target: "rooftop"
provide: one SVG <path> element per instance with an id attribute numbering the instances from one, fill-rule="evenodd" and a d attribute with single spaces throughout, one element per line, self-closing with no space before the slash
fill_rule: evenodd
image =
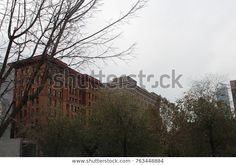
<path id="1" fill-rule="evenodd" d="M 50 62 L 51 62 L 62 68 L 65 68 L 69 70 L 71 72 L 69 73 L 77 74 L 79 76 L 83 77 L 83 78 L 98 82 L 100 82 L 99 80 L 93 77 L 86 74 L 83 74 L 71 68 L 64 62 L 58 59 L 51 56 L 45 56 L 43 57 L 42 55 L 38 55 L 38 56 L 31 57 L 26 59 L 21 60 L 11 63 L 7 64 L 10 66 L 11 66 L 16 69 L 22 67 L 22 66 L 31 65 L 36 63 L 40 61 L 41 60 L 43 59 L 41 58 L 46 58 L 46 60 L 50 60 Z"/>

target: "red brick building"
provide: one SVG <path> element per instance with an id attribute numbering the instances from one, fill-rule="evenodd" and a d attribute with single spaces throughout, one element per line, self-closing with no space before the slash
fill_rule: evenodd
<path id="1" fill-rule="evenodd" d="M 37 125 L 39 117 L 51 110 L 59 110 L 65 114 L 69 117 L 73 119 L 81 107 L 89 107 L 95 98 L 95 91 L 103 84 L 98 80 L 85 74 L 82 74 L 74 70 L 67 66 L 67 64 L 55 58 L 46 59 L 49 72 L 46 82 L 44 83 L 41 82 L 44 75 L 46 64 L 41 65 L 37 75 L 35 77 L 31 87 L 29 91 L 29 95 L 32 95 L 43 84 L 43 88 L 35 99 L 31 100 L 29 99 L 21 111 L 18 112 L 16 116 L 12 131 L 13 137 L 21 137 L 20 133 L 22 128 L 26 129 L 30 129 L 32 126 Z M 15 70 L 15 83 L 14 94 L 15 106 L 19 105 L 22 101 L 23 92 L 26 87 L 29 80 L 37 68 L 42 56 L 36 56 L 36 57 L 23 60 L 11 64 Z M 86 114 L 89 115 L 89 108 L 83 108 Z"/>

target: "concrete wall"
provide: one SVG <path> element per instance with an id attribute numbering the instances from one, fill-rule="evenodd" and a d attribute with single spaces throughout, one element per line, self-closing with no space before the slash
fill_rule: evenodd
<path id="1" fill-rule="evenodd" d="M 4 139 L 0 140 L 0 157 L 20 157 L 21 155 L 21 139 Z"/>

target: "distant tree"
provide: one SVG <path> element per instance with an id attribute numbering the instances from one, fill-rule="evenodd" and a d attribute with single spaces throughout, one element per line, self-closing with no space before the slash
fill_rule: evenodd
<path id="1" fill-rule="evenodd" d="M 164 156 L 163 147 L 164 136 L 167 132 L 161 119 L 158 106 L 156 107 L 145 107 L 135 97 L 128 93 L 121 90 L 116 92 L 107 90 L 102 90 L 99 94 L 97 101 L 91 107 L 84 109 L 83 107 L 75 119 L 70 119 L 62 112 L 59 109 L 42 111 L 44 118 L 39 119 L 37 124 L 24 131 L 24 137 L 36 141 L 43 156 L 51 156 L 55 157 L 64 156 L 100 156 L 151 156 Z M 85 110 L 90 112 L 89 116 L 86 115 Z"/>
<path id="2" fill-rule="evenodd" d="M 162 154 L 161 149 L 161 142 L 160 142 L 162 130 L 162 122 L 158 111 L 159 109 L 148 108 L 144 108 L 136 98 L 136 97 L 122 90 L 115 91 L 108 91 L 102 92 L 102 96 L 92 107 L 91 111 L 91 115 L 88 126 L 90 131 L 90 135 L 93 135 L 94 139 L 90 139 L 93 144 L 92 148 L 94 149 L 93 154 L 88 156 L 125 156 L 123 157 L 132 156 L 157 156 Z M 90 142 L 88 147 L 92 147 Z"/>
<path id="3" fill-rule="evenodd" d="M 153 107 L 149 107 L 145 112 L 147 125 L 150 132 L 151 139 L 156 143 L 152 146 L 149 146 L 150 150 L 149 153 L 151 153 L 151 156 L 166 156 L 166 144 L 167 132 L 168 130 L 166 125 L 164 121 L 162 115 L 161 117 L 159 106 L 155 106 Z"/>
<path id="4" fill-rule="evenodd" d="M 215 81 L 215 79 L 210 78 L 206 78 L 205 80 L 199 81 L 194 82 L 192 88 L 187 92 L 183 98 L 178 101 L 178 109 L 176 110 L 172 119 L 173 127 L 169 133 L 170 137 L 169 144 L 169 155 L 172 156 L 236 156 L 236 145 L 235 140 L 233 140 L 236 136 L 235 118 L 234 117 L 229 106 L 223 102 L 218 100 L 216 96 L 219 83 Z"/>
<path id="5" fill-rule="evenodd" d="M 83 145 L 82 144 L 84 140 L 84 132 L 86 124 L 85 123 L 85 113 L 82 113 L 85 110 L 81 107 L 81 113 L 79 111 L 76 119 L 72 119 L 67 116 L 66 113 L 61 111 L 58 107 L 53 109 L 49 108 L 45 110 L 41 110 L 38 118 L 37 119 L 37 123 L 31 124 L 26 127 L 25 125 L 21 128 L 20 128 L 24 138 L 34 141 L 38 145 L 39 151 L 39 156 L 54 157 L 64 157 L 83 156 L 82 149 Z"/>

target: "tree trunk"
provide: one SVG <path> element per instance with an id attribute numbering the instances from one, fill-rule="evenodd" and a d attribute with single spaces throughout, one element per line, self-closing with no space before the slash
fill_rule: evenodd
<path id="1" fill-rule="evenodd" d="M 209 127 L 209 131 L 208 129 L 209 133 L 208 131 L 209 135 L 208 138 L 209 136 L 209 141 L 211 149 L 211 156 L 214 157 L 216 156 L 216 151 L 214 142 L 213 133 L 212 123 Z"/>
<path id="2" fill-rule="evenodd" d="M 123 157 L 127 157 L 127 138 L 126 133 L 123 138 Z"/>

